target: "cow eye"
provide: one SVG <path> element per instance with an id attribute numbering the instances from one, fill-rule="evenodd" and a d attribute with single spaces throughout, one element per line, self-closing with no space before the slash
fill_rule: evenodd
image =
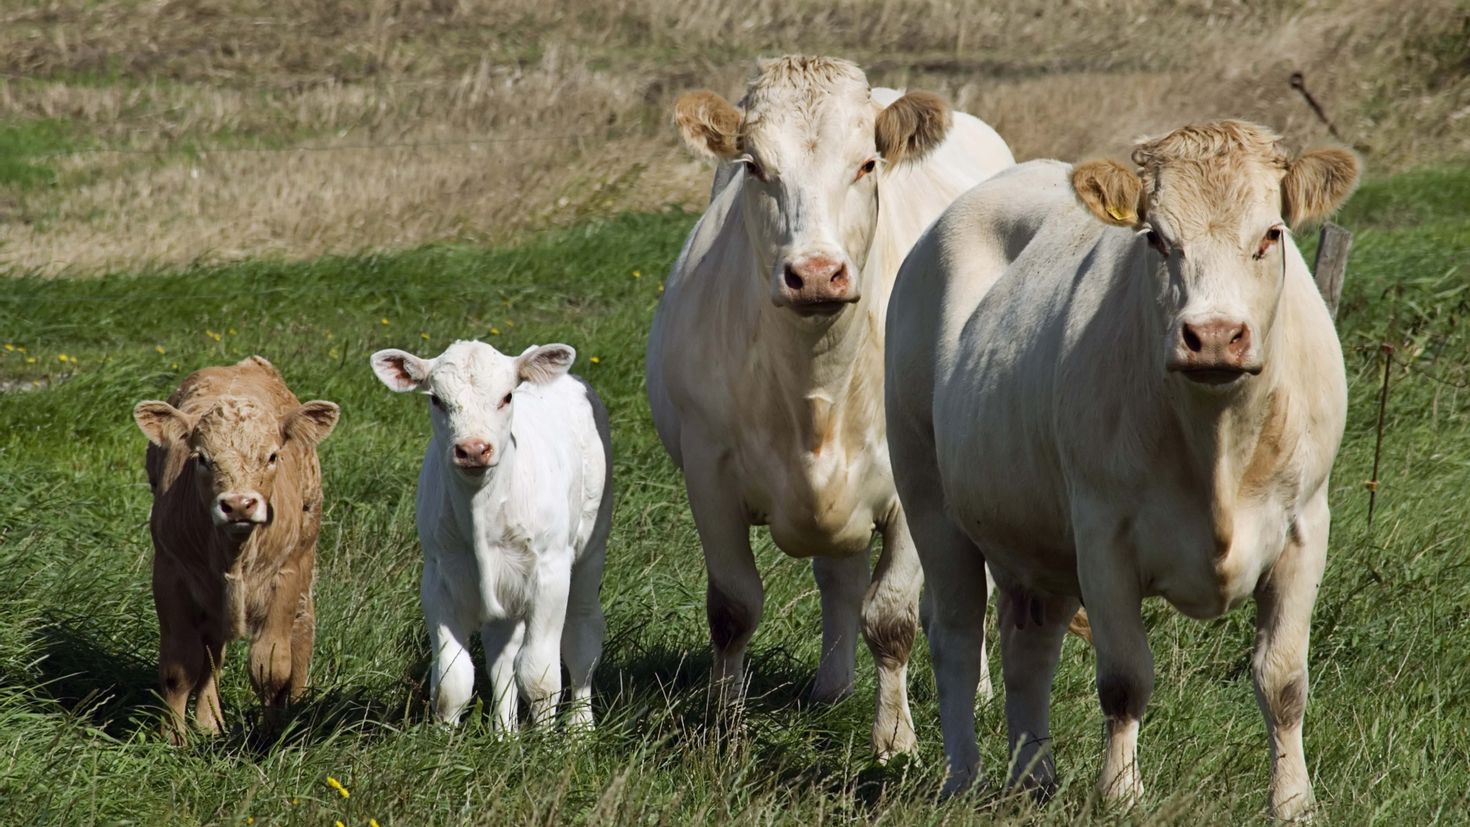
<path id="1" fill-rule="evenodd" d="M 1272 227 L 1266 232 L 1266 240 L 1273 242 L 1279 241 L 1282 235 L 1281 227 Z"/>
<path id="2" fill-rule="evenodd" d="M 195 460 L 202 469 L 207 470 L 212 469 L 212 461 L 205 455 L 201 453 L 195 455 Z"/>
<path id="3" fill-rule="evenodd" d="M 1167 244 L 1155 230 L 1149 229 L 1146 234 L 1147 243 L 1163 256 L 1168 257 L 1169 251 Z"/>
<path id="4" fill-rule="evenodd" d="M 767 181 L 766 171 L 758 161 L 752 157 L 747 155 L 739 159 L 744 165 L 748 173 L 758 180 L 763 182 Z"/>
<path id="5" fill-rule="evenodd" d="M 511 403 L 512 399 L 513 393 L 507 393 L 500 402 L 498 407 L 503 408 L 507 406 Z"/>
<path id="6" fill-rule="evenodd" d="M 278 452 L 272 452 L 268 458 L 268 464 L 273 465 L 277 463 L 278 457 Z"/>
<path id="7" fill-rule="evenodd" d="M 873 172 L 876 167 L 876 158 L 868 160 L 860 166 L 855 180 L 860 180 L 867 175 Z"/>
<path id="8" fill-rule="evenodd" d="M 1253 257 L 1254 259 L 1259 260 L 1264 257 L 1273 245 L 1280 241 L 1283 235 L 1283 228 L 1279 225 L 1275 225 L 1268 229 L 1261 240 Z"/>

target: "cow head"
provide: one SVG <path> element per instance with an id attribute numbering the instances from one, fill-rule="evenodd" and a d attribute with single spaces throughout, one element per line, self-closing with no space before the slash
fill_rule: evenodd
<path id="1" fill-rule="evenodd" d="M 1329 215 L 1354 190 L 1360 170 L 1356 156 L 1344 149 L 1325 149 L 1290 157 L 1275 134 L 1263 127 L 1236 120 L 1185 126 L 1162 137 L 1138 143 L 1133 153 L 1136 170 L 1111 161 L 1093 161 L 1075 167 L 1071 181 L 1082 203 L 1103 222 L 1136 230 L 1156 286 L 1164 368 L 1199 387 L 1234 388 L 1263 369 L 1286 270 L 1290 227 Z"/>
<path id="2" fill-rule="evenodd" d="M 203 413 L 190 415 L 162 401 L 141 401 L 134 409 L 134 420 L 153 445 L 166 449 L 178 444 L 186 446 L 199 499 L 218 529 L 239 540 L 271 519 L 271 501 L 280 468 L 302 456 L 301 452 L 326 438 L 334 428 L 341 412 L 336 404 L 320 400 L 308 402 L 282 413 L 268 408 L 250 398 L 221 396 Z"/>
<path id="3" fill-rule="evenodd" d="M 688 145 L 697 153 L 744 166 L 740 179 L 746 228 L 775 304 L 805 316 L 831 316 L 862 297 L 861 275 L 875 233 L 879 208 L 877 182 L 885 166 L 919 159 L 943 141 L 951 122 L 951 112 L 941 97 L 912 91 L 883 108 L 874 103 L 864 72 L 849 62 L 827 58 L 787 57 L 761 63 L 739 108 L 711 91 L 685 93 L 676 103 L 674 119 Z"/>
<path id="4" fill-rule="evenodd" d="M 524 383 L 545 384 L 567 373 L 575 358 L 575 351 L 567 345 L 555 344 L 529 347 L 520 356 L 510 357 L 479 341 L 458 341 L 438 357 L 426 360 L 399 349 L 378 350 L 370 360 L 377 377 L 391 389 L 400 392 L 417 391 L 429 395 L 431 420 L 436 442 L 445 448 L 445 461 L 466 479 L 478 479 L 498 465 L 511 435 L 516 390 Z"/>

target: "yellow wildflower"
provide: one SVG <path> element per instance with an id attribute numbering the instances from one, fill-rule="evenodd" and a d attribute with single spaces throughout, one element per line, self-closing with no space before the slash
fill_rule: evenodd
<path id="1" fill-rule="evenodd" d="M 206 329 L 206 335 L 210 338 L 217 342 L 220 342 L 222 338 L 223 333 L 216 332 L 210 329 Z"/>
<path id="2" fill-rule="evenodd" d="M 633 270 L 631 274 L 632 278 L 637 279 L 641 279 L 641 272 L 638 270 Z"/>
<path id="3" fill-rule="evenodd" d="M 496 327 L 491 326 L 489 333 L 493 336 L 497 336 L 501 335 L 501 331 Z"/>
<path id="4" fill-rule="evenodd" d="M 346 827 L 346 825 L 340 820 L 336 820 L 333 827 Z"/>
<path id="5" fill-rule="evenodd" d="M 425 341 L 429 341 L 430 337 L 429 333 L 425 332 L 420 332 L 420 338 Z"/>
<path id="6" fill-rule="evenodd" d="M 252 815 L 245 818 L 245 825 L 253 825 L 255 821 Z"/>
<path id="7" fill-rule="evenodd" d="M 601 360 L 599 356 L 591 356 L 590 360 L 592 364 L 600 364 Z"/>
<path id="8" fill-rule="evenodd" d="M 57 356 L 59 361 L 64 364 L 68 362 L 68 357 L 66 353 L 62 353 Z"/>
<path id="9" fill-rule="evenodd" d="M 328 776 L 326 780 L 329 787 L 337 791 L 343 798 L 347 798 L 350 794 L 346 787 L 337 779 L 334 777 Z"/>
<path id="10" fill-rule="evenodd" d="M 507 327 L 513 327 L 514 325 L 515 324 L 513 320 L 512 320 L 507 319 L 505 323 Z"/>
<path id="11" fill-rule="evenodd" d="M 238 334 L 236 328 L 228 328 L 228 335 L 234 336 Z"/>
<path id="12" fill-rule="evenodd" d="M 4 349 L 9 352 L 13 352 L 16 349 L 14 344 L 8 342 L 4 344 Z"/>
<path id="13" fill-rule="evenodd" d="M 178 369 L 180 365 L 176 362 L 172 363 L 171 364 L 171 369 Z"/>
<path id="14" fill-rule="evenodd" d="M 658 287 L 658 291 L 656 291 L 660 294 L 664 293 L 664 285 L 660 284 Z"/>
<path id="15" fill-rule="evenodd" d="M 375 818 L 369 818 L 369 827 L 380 827 L 379 824 Z"/>
<path id="16" fill-rule="evenodd" d="M 384 326 L 390 326 L 390 320 L 385 317 L 380 319 L 380 323 Z"/>
<path id="17" fill-rule="evenodd" d="M 22 353 L 27 353 L 27 348 L 23 345 L 18 345 L 16 349 Z"/>
<path id="18" fill-rule="evenodd" d="M 166 349 L 161 345 L 156 345 L 155 350 L 158 354 L 162 354 L 166 353 Z"/>
<path id="19" fill-rule="evenodd" d="M 26 364 L 35 364 L 37 361 L 36 357 L 32 356 L 28 356 L 25 360 Z"/>

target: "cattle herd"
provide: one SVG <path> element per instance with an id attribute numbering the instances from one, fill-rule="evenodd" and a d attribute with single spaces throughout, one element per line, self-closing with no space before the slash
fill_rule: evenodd
<path id="1" fill-rule="evenodd" d="M 1106 735 L 1100 793 L 1128 805 L 1141 797 L 1136 738 L 1154 678 L 1140 602 L 1158 595 L 1192 618 L 1215 618 L 1254 596 L 1257 606 L 1254 682 L 1270 745 L 1270 807 L 1277 818 L 1310 816 L 1314 800 L 1302 746 L 1310 618 L 1324 565 L 1329 523 L 1327 480 L 1344 428 L 1346 393 L 1342 356 L 1333 324 L 1289 229 L 1332 212 L 1357 184 L 1358 159 L 1342 148 L 1292 154 L 1270 129 L 1240 121 L 1197 122 L 1136 144 L 1131 162 L 1016 162 L 993 129 L 928 93 L 871 88 L 858 66 L 830 58 L 788 57 L 761 63 L 738 105 L 707 91 L 679 98 L 673 119 L 689 148 L 718 162 L 709 204 L 674 263 L 647 342 L 646 378 L 655 429 L 685 481 L 706 567 L 714 688 L 724 705 L 742 702 L 745 650 L 763 614 L 763 594 L 749 527 L 764 524 L 785 554 L 811 558 L 822 607 L 822 646 L 813 695 L 832 700 L 852 692 L 859 634 L 870 649 L 878 677 L 871 745 L 881 761 L 915 749 L 906 667 L 921 624 L 932 651 L 950 795 L 966 788 L 980 771 L 975 732 L 975 695 L 991 695 L 982 630 L 988 599 L 996 593 L 1011 785 L 1043 796 L 1055 785 L 1048 702 L 1065 630 L 1090 626 Z M 421 597 L 432 655 L 431 715 L 452 725 L 472 700 L 471 634 L 480 632 L 489 664 L 494 727 L 515 730 L 524 698 L 531 723 L 592 727 L 591 684 L 605 629 L 599 594 L 613 503 L 608 415 L 594 390 L 568 372 L 576 352 L 558 343 L 510 356 L 471 340 L 428 360 L 397 349 L 372 354 L 371 370 L 392 391 L 426 394 L 432 433 L 418 481 L 417 524 L 424 555 Z M 315 630 L 312 590 L 322 496 L 317 447 L 339 420 L 333 402 L 299 402 L 272 364 L 259 356 L 190 374 L 167 402 L 139 402 L 133 416 L 147 437 L 165 737 L 183 741 L 191 696 L 197 730 L 218 732 L 222 719 L 216 680 L 230 640 L 248 639 L 250 677 L 270 721 L 305 690 Z M 868 551 L 877 533 L 882 547 L 870 572 Z"/>

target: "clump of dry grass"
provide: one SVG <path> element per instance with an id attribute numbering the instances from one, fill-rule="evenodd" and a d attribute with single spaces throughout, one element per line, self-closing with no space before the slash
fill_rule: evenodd
<path id="1" fill-rule="evenodd" d="M 78 149 L 118 149 L 37 160 L 56 169 L 56 186 L 18 196 L 0 214 L 0 263 L 15 270 L 82 272 L 264 254 L 298 257 L 452 240 L 487 241 L 608 211 L 699 205 L 707 190 L 707 169 L 682 154 L 666 125 L 668 104 L 679 90 L 701 85 L 736 93 L 755 56 L 797 51 L 843 54 L 867 65 L 873 82 L 936 89 L 995 125 L 1022 157 L 1075 157 L 1120 150 L 1137 134 L 1162 131 L 1190 118 L 1230 115 L 1264 120 L 1300 144 L 1323 140 L 1327 132 L 1286 82 L 1299 69 L 1345 133 L 1379 170 L 1470 153 L 1469 12 L 1446 1 L 1419 0 L 1413 10 L 1387 0 L 1277 0 L 1271 3 L 1119 0 L 1030 1 L 762 0 L 617 0 L 595 5 L 522 0 L 289 0 L 264 13 L 240 0 L 169 2 L 51 0 L 0 14 L 0 115 L 9 120 L 48 118 L 66 124 Z"/>

